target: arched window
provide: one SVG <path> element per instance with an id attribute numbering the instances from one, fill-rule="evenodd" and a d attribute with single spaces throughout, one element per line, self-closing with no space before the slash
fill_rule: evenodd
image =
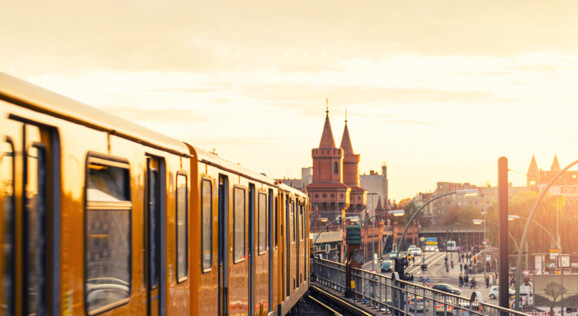
<path id="1" fill-rule="evenodd" d="M 338 174 L 339 170 L 338 164 L 336 161 L 334 164 L 334 173 L 337 174 Z"/>

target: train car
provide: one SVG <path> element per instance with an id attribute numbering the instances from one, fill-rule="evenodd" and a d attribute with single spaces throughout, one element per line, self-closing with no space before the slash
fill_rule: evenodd
<path id="1" fill-rule="evenodd" d="M 308 202 L 305 194 L 195 147 L 4 74 L 0 74 L 0 242 L 0 315 L 169 315 L 286 314 L 308 288 Z"/>

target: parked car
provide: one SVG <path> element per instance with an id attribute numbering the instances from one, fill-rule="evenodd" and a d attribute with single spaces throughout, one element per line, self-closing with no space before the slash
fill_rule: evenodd
<path id="1" fill-rule="evenodd" d="M 392 272 L 392 266 L 393 268 L 392 261 L 390 260 L 386 260 L 388 261 L 384 261 L 381 265 L 381 272 Z"/>
<path id="2" fill-rule="evenodd" d="M 441 283 L 433 285 L 433 289 L 449 293 L 457 295 L 461 295 L 461 291 L 453 286 L 449 284 L 445 283 Z"/>
<path id="3" fill-rule="evenodd" d="M 492 286 L 490 289 L 489 297 L 492 299 L 496 299 L 499 295 L 499 286 Z M 515 294 L 515 290 L 510 288 L 509 289 L 509 294 L 510 296 Z"/>

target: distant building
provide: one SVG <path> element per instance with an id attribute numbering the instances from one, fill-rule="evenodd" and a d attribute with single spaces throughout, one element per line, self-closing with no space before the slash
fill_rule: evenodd
<path id="1" fill-rule="evenodd" d="M 387 167 L 384 163 L 381 168 L 381 174 L 373 170 L 370 170 L 369 174 L 362 174 L 360 177 L 360 181 L 361 187 L 367 190 L 368 194 L 368 203 L 370 206 L 370 210 L 375 207 L 370 203 L 372 193 L 377 193 L 379 196 L 379 201 L 380 199 L 387 208 L 388 202 L 388 186 L 387 171 Z M 374 202 L 377 203 L 378 197 L 376 196 L 372 198 L 374 198 Z"/>
<path id="2" fill-rule="evenodd" d="M 313 173 L 312 168 L 313 167 L 305 167 L 301 168 L 301 178 L 299 179 L 276 179 L 281 181 L 285 184 L 302 191 L 305 191 L 306 186 L 312 183 L 313 178 L 312 173 Z"/>
<path id="3" fill-rule="evenodd" d="M 428 205 L 421 216 L 423 222 L 427 223 L 428 226 L 439 226 L 443 222 L 447 212 L 456 207 L 473 207 L 479 210 L 480 214 L 487 211 L 492 203 L 497 202 L 498 198 L 498 187 L 480 187 L 467 183 L 438 182 L 436 189 L 433 193 L 419 193 L 413 200 L 416 206 L 420 207 L 436 196 L 445 194 L 459 190 L 470 189 L 478 189 L 480 193 L 476 196 L 468 196 L 455 194 L 444 197 Z M 520 192 L 531 190 L 527 187 L 514 187 L 510 182 L 508 191 L 509 199 Z"/>

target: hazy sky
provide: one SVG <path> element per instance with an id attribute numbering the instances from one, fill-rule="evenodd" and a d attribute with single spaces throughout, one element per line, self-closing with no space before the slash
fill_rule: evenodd
<path id="1" fill-rule="evenodd" d="M 508 156 L 513 185 L 522 185 L 533 153 L 540 168 L 548 169 L 556 153 L 563 167 L 578 158 L 578 25 L 576 1 L 329 1 L 227 1 L 121 0 L 117 1 L 53 0 L 48 1 L 0 0 L 0 71 L 7 73 L 207 149 L 214 149 L 223 157 L 274 177 L 300 177 L 300 167 L 311 166 L 311 149 L 319 145 L 325 114 L 325 98 L 329 98 L 330 116 L 336 144 L 341 143 L 345 108 L 354 151 L 361 154 L 360 171 L 378 170 L 385 161 L 388 166 L 391 198 L 396 200 L 435 190 L 437 180 L 497 185 L 497 158 Z"/>

